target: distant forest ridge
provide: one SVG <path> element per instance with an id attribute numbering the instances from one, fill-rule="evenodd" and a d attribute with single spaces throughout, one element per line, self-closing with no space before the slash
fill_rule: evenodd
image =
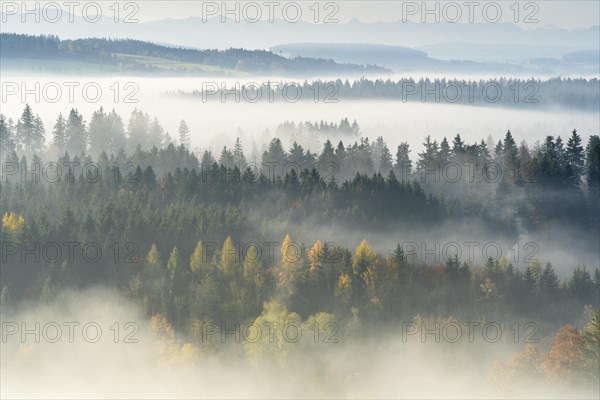
<path id="1" fill-rule="evenodd" d="M 233 73 L 237 72 L 256 73 L 300 74 L 308 72 L 366 72 L 389 73 L 387 69 L 372 65 L 341 64 L 330 60 L 300 57 L 286 58 L 265 50 L 228 49 L 224 50 L 200 50 L 162 45 L 131 39 L 116 39 L 94 38 L 71 40 L 63 40 L 53 35 L 30 35 L 10 33 L 0 33 L 0 55 L 3 59 L 18 58 L 57 59 L 67 61 L 72 60 L 83 61 L 91 63 L 117 66 L 122 70 L 146 70 L 152 72 L 168 71 L 183 72 L 210 72 Z"/>
<path id="2" fill-rule="evenodd" d="M 294 101 L 299 100 L 329 103 L 335 103 L 341 100 L 398 100 L 404 102 L 412 102 L 512 107 L 544 108 L 557 106 L 584 111 L 597 111 L 600 107 L 600 87 L 598 79 L 572 78 L 554 78 L 546 80 L 505 78 L 481 80 L 433 79 L 426 78 L 414 79 L 410 77 L 397 80 L 363 78 L 351 81 L 347 79 L 305 81 L 301 83 L 267 82 L 258 85 L 251 82 L 246 85 L 216 88 L 207 84 L 204 90 L 177 91 L 169 95 L 201 97 L 204 102 L 214 100 L 225 102 L 232 92 L 249 102 L 264 101 Z"/>

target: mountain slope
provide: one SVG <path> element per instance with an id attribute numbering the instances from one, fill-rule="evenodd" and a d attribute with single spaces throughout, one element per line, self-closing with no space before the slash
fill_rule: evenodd
<path id="1" fill-rule="evenodd" d="M 0 38 L 0 54 L 3 60 L 12 59 L 30 59 L 61 60 L 67 63 L 75 61 L 101 65 L 115 66 L 122 70 L 165 72 L 234 74 L 238 72 L 250 74 L 271 74 L 298 75 L 320 73 L 342 73 L 346 72 L 359 73 L 385 73 L 390 71 L 380 67 L 349 64 L 342 64 L 329 60 L 302 57 L 286 58 L 265 50 L 228 49 L 224 50 L 200 50 L 167 46 L 131 39 L 92 39 L 61 40 L 55 36 L 37 36 L 1 33 Z"/>

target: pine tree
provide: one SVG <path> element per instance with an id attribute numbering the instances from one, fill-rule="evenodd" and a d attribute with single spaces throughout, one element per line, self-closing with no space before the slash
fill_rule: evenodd
<path id="1" fill-rule="evenodd" d="M 155 116 L 149 127 L 148 134 L 148 143 L 149 147 L 154 146 L 158 148 L 168 145 L 168 143 L 165 143 L 165 136 L 163 128 Z"/>
<path id="2" fill-rule="evenodd" d="M 566 153 L 562 139 L 560 136 L 558 136 L 555 143 L 556 152 L 557 160 L 559 167 L 559 168 L 563 168 L 566 161 Z"/>
<path id="3" fill-rule="evenodd" d="M 45 130 L 43 122 L 37 113 L 34 119 L 34 124 L 31 150 L 34 152 L 40 152 L 44 149 L 45 137 Z"/>
<path id="4" fill-rule="evenodd" d="M 361 133 L 361 130 L 356 120 L 354 120 L 351 126 L 351 128 L 352 132 L 355 137 L 359 137 Z"/>
<path id="5" fill-rule="evenodd" d="M 8 120 L 3 116 L 5 115 L 0 114 L 0 154 L 10 154 L 16 150 L 16 145 L 14 139 L 14 133 L 12 128 Z"/>
<path id="6" fill-rule="evenodd" d="M 573 186 L 578 186 L 584 169 L 584 151 L 581 138 L 578 134 L 576 130 L 573 130 L 572 134 L 567 143 L 567 147 L 565 152 L 566 162 L 570 176 L 567 177 Z"/>
<path id="7" fill-rule="evenodd" d="M 266 278 L 263 269 L 261 257 L 257 250 L 257 246 L 252 245 L 248 247 L 243 263 L 243 278 L 247 286 L 252 287 L 254 294 L 254 304 L 256 308 L 260 307 L 261 301 L 263 297 L 263 291 L 266 284 Z"/>
<path id="8" fill-rule="evenodd" d="M 478 158 L 480 163 L 483 164 L 488 162 L 490 157 L 490 154 L 488 146 L 484 140 L 482 139 L 478 147 Z"/>
<path id="9" fill-rule="evenodd" d="M 559 184 L 562 173 L 559 163 L 556 143 L 553 136 L 550 135 L 546 137 L 539 160 L 538 175 L 540 182 L 541 183 L 546 186 L 554 186 Z"/>
<path id="10" fill-rule="evenodd" d="M 502 148 L 503 152 L 503 164 L 504 168 L 503 173 L 503 177 L 505 178 L 505 182 L 516 183 L 519 171 L 518 149 L 509 129 L 506 134 Z"/>
<path id="11" fill-rule="evenodd" d="M 449 144 L 445 136 L 440 144 L 440 149 L 438 157 L 438 162 L 443 168 L 450 160 L 451 152 Z"/>
<path id="12" fill-rule="evenodd" d="M 429 169 L 430 170 L 435 167 L 437 159 L 438 161 L 439 146 L 436 140 L 432 141 L 429 134 L 425 139 L 423 145 L 425 148 L 423 152 L 419 154 L 419 159 L 417 163 L 417 167 L 418 171 L 423 172 Z"/>
<path id="13" fill-rule="evenodd" d="M 382 136 L 379 136 L 371 145 L 371 151 L 372 157 L 373 165 L 378 171 L 381 162 L 381 158 L 385 144 L 385 143 Z"/>
<path id="14" fill-rule="evenodd" d="M 535 292 L 536 286 L 536 277 L 533 268 L 529 265 L 528 265 L 525 270 L 523 274 L 523 282 L 526 295 L 531 295 Z"/>
<path id="15" fill-rule="evenodd" d="M 233 156 L 235 165 L 239 168 L 240 171 L 243 171 L 246 167 L 247 164 L 245 156 L 243 151 L 243 147 L 240 141 L 239 136 L 236 140 L 233 151 Z"/>
<path id="16" fill-rule="evenodd" d="M 559 284 L 558 279 L 551 264 L 552 263 L 547 263 L 542 272 L 539 279 L 539 286 L 541 294 L 545 296 L 547 300 L 554 302 L 558 301 L 557 297 L 559 288 Z"/>
<path id="17" fill-rule="evenodd" d="M 591 192 L 596 194 L 597 197 L 600 184 L 600 137 L 597 135 L 592 135 L 589 140 L 586 149 L 586 181 L 589 188 Z"/>
<path id="18" fill-rule="evenodd" d="M 233 169 L 235 165 L 234 157 L 231 151 L 226 148 L 228 147 L 224 146 L 221 152 L 219 160 L 219 164 L 223 166 L 228 169 Z"/>
<path id="19" fill-rule="evenodd" d="M 88 143 L 88 139 L 84 121 L 82 115 L 75 109 L 71 109 L 67 121 L 66 130 L 67 150 L 70 154 L 77 155 L 85 153 Z"/>
<path id="20" fill-rule="evenodd" d="M 262 154 L 262 172 L 271 180 L 277 176 L 281 176 L 281 173 L 287 162 L 287 155 L 279 138 L 273 138 L 269 144 L 268 149 Z"/>
<path id="21" fill-rule="evenodd" d="M 150 121 L 149 115 L 140 110 L 134 109 L 128 122 L 127 129 L 128 142 L 127 144 L 130 152 L 133 152 L 139 146 L 144 149 L 151 147 L 147 145 L 148 141 Z"/>
<path id="22" fill-rule="evenodd" d="M 107 145 L 107 149 L 110 154 L 118 154 L 121 150 L 126 148 L 127 144 L 127 139 L 125 135 L 124 125 L 122 120 L 120 116 L 113 110 L 107 116 L 107 128 L 110 133 L 109 135 L 110 139 Z"/>
<path id="23" fill-rule="evenodd" d="M 379 171 L 383 174 L 388 174 L 392 169 L 393 165 L 392 156 L 386 144 L 384 146 L 381 154 L 379 166 Z"/>
<path id="24" fill-rule="evenodd" d="M 409 146 L 407 142 L 403 142 L 398 146 L 396 154 L 395 166 L 395 170 L 397 175 L 403 183 L 408 179 L 408 175 L 412 172 L 412 162 L 409 156 L 410 150 Z"/>
<path id="25" fill-rule="evenodd" d="M 306 159 L 305 155 L 304 148 L 295 141 L 289 151 L 289 160 L 290 166 L 297 170 L 299 174 L 303 169 L 307 167 L 306 163 Z"/>
<path id="26" fill-rule="evenodd" d="M 404 250 L 403 248 L 399 243 L 392 253 L 392 258 L 394 262 L 397 266 L 402 266 L 404 265 L 406 260 Z"/>
<path id="27" fill-rule="evenodd" d="M 102 107 L 93 113 L 89 125 L 89 136 L 90 152 L 93 157 L 95 157 L 105 150 L 108 143 L 110 143 L 110 131 L 108 125 L 107 117 Z"/>
<path id="28" fill-rule="evenodd" d="M 35 118 L 30 107 L 27 103 L 17 124 L 16 143 L 18 147 L 27 151 L 33 151 L 35 140 L 34 136 L 35 134 Z"/>
<path id="29" fill-rule="evenodd" d="M 66 122 L 61 112 L 60 113 L 53 128 L 53 144 L 59 148 L 60 150 L 64 150 L 66 146 L 67 142 L 66 131 Z"/>
<path id="30" fill-rule="evenodd" d="M 335 155 L 333 146 L 330 140 L 327 140 L 324 145 L 323 149 L 318 161 L 319 163 L 319 170 L 322 171 L 327 170 L 331 165 L 335 165 L 337 160 Z"/>
<path id="31" fill-rule="evenodd" d="M 216 161 L 213 156 L 211 151 L 210 150 L 206 150 L 203 154 L 201 161 L 201 166 L 204 168 L 208 168 L 208 167 L 213 165 Z"/>
<path id="32" fill-rule="evenodd" d="M 461 138 L 460 134 L 457 134 L 453 140 L 453 145 L 452 152 L 455 157 L 458 157 L 463 154 L 464 150 L 464 146 L 465 144 L 463 140 Z"/>
<path id="33" fill-rule="evenodd" d="M 184 147 L 189 149 L 191 144 L 190 135 L 190 131 L 187 124 L 185 120 L 181 120 L 178 130 L 179 138 L 179 143 L 184 146 Z"/>
<path id="34" fill-rule="evenodd" d="M 502 141 L 499 140 L 494 149 L 494 161 L 502 166 L 504 165 L 503 154 L 503 148 Z"/>
<path id="35" fill-rule="evenodd" d="M 580 301 L 585 304 L 592 299 L 595 291 L 594 283 L 590 274 L 584 266 L 584 268 L 578 266 L 574 271 L 568 283 L 568 288 L 572 295 Z"/>
<path id="36" fill-rule="evenodd" d="M 521 184 L 527 184 L 533 182 L 533 175 L 534 167 L 531 161 L 531 157 L 527 143 L 523 140 L 519 147 L 519 154 L 520 166 L 518 178 L 518 182 Z"/>

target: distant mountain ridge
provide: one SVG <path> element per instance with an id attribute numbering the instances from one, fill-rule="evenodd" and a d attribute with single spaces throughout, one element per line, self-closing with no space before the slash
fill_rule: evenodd
<path id="1" fill-rule="evenodd" d="M 550 26 L 531 25 L 531 30 L 510 22 L 488 23 L 454 23 L 383 22 L 367 23 L 354 19 L 347 22 L 319 24 L 303 21 L 291 23 L 278 19 L 253 23 L 228 19 L 223 22 L 220 16 L 203 20 L 200 16 L 177 19 L 169 18 L 136 23 L 114 22 L 112 18 L 104 16 L 96 23 L 86 22 L 81 16 L 65 14 L 55 24 L 42 20 L 37 23 L 30 17 L 22 24 L 19 14 L 8 16 L 2 31 L 26 34 L 46 34 L 51 32 L 65 39 L 77 40 L 86 37 L 97 37 L 129 39 L 175 45 L 182 48 L 227 50 L 233 47 L 251 50 L 264 50 L 288 44 L 307 43 L 327 45 L 338 44 L 363 43 L 416 49 L 424 51 L 430 57 L 420 62 L 407 53 L 393 60 L 382 60 L 383 54 L 390 52 L 384 49 L 378 57 L 349 58 L 342 54 L 329 54 L 296 52 L 305 58 L 309 54 L 340 62 L 352 62 L 364 64 L 376 64 L 400 72 L 413 72 L 503 74 L 558 76 L 569 75 L 598 75 L 598 67 L 578 61 L 591 58 L 562 59 L 565 54 L 600 49 L 600 26 L 571 30 Z M 554 61 L 540 63 L 540 59 Z"/>
<path id="2" fill-rule="evenodd" d="M 101 39 L 95 38 L 71 40 L 62 40 L 56 36 L 50 35 L 37 36 L 6 33 L 1 33 L 0 38 L 0 55 L 4 62 L 8 59 L 28 59 L 61 60 L 65 62 L 74 61 L 113 66 L 121 70 L 137 71 L 194 73 L 199 72 L 231 75 L 240 72 L 251 74 L 267 74 L 300 75 L 311 73 L 387 73 L 391 71 L 375 66 L 365 66 L 347 63 L 342 64 L 329 60 L 302 57 L 286 58 L 265 50 L 248 50 L 239 48 L 235 49 L 219 50 L 212 49 L 204 50 L 167 46 L 131 39 Z"/>
<path id="3" fill-rule="evenodd" d="M 572 47 L 565 47 L 548 52 L 547 48 L 539 53 L 531 53 L 535 55 L 559 54 L 559 57 L 531 57 L 522 59 L 508 60 L 501 57 L 483 57 L 477 60 L 462 58 L 457 54 L 454 58 L 444 58 L 430 57 L 427 50 L 424 51 L 405 47 L 364 43 L 308 43 L 304 42 L 278 45 L 269 49 L 275 53 L 291 57 L 299 57 L 324 58 L 343 63 L 353 63 L 367 65 L 379 65 L 400 73 L 423 72 L 456 73 L 489 73 L 502 74 L 506 73 L 525 74 L 570 74 L 579 73 L 592 74 L 598 70 L 597 51 L 584 50 L 568 52 Z M 475 56 L 477 50 L 487 55 L 494 53 L 494 48 L 488 48 L 482 45 L 473 45 L 455 44 L 459 48 L 466 48 L 470 55 Z M 454 44 L 446 43 L 447 48 L 446 52 L 451 57 Z M 526 46 L 513 51 L 516 55 L 518 51 L 524 52 L 530 47 Z M 435 46 L 434 52 L 439 54 L 443 44 Z M 512 46 L 503 45 L 497 47 L 506 51 Z M 487 59 L 491 61 L 481 61 Z"/>
<path id="4" fill-rule="evenodd" d="M 441 39 L 446 42 L 486 44 L 521 44 L 555 46 L 573 46 L 581 49 L 598 48 L 600 44 L 600 25 L 578 30 L 569 30 L 556 27 L 538 27 L 527 31 L 512 23 L 445 23 L 385 22 L 367 23 L 354 20 L 345 23 L 317 24 L 301 21 L 293 23 L 275 19 L 274 22 L 260 21 L 255 23 L 227 21 L 222 22 L 220 17 L 210 18 L 204 22 L 199 16 L 182 19 L 166 19 L 137 23 L 116 23 L 110 18 L 105 16 L 95 23 L 88 23 L 79 16 L 65 14 L 59 21 L 53 24 L 42 19 L 38 24 L 31 18 L 22 23 L 19 14 L 8 16 L 3 25 L 3 32 L 37 34 L 54 33 L 64 39 L 76 39 L 85 37 L 128 38 L 154 42 L 173 43 L 186 47 L 226 49 L 233 47 L 241 47 L 249 49 L 265 49 L 284 43 L 312 42 L 317 43 L 350 43 L 354 42 L 375 43 L 412 48 L 440 43 Z"/>
<path id="5" fill-rule="evenodd" d="M 347 62 L 360 64 L 393 65 L 399 62 L 422 61 L 428 58 L 427 54 L 422 51 L 405 47 L 378 44 L 358 43 L 296 43 L 273 46 L 269 49 L 275 53 L 282 53 L 291 56 L 299 56 L 337 60 L 342 60 L 342 62 Z"/>

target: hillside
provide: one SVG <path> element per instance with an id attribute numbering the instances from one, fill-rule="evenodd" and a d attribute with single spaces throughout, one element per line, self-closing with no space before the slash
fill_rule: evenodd
<path id="1" fill-rule="evenodd" d="M 98 68 L 112 67 L 116 71 L 159 72 L 191 74 L 243 75 L 252 74 L 275 74 L 299 76 L 310 73 L 384 73 L 388 71 L 384 68 L 371 65 L 367 66 L 346 63 L 342 64 L 330 60 L 302 57 L 286 58 L 269 51 L 237 49 L 217 50 L 212 49 L 202 50 L 161 45 L 137 40 L 95 38 L 71 40 L 61 40 L 57 36 L 43 35 L 38 36 L 3 33 L 0 36 L 0 53 L 3 60 L 13 60 L 2 67 L 17 67 L 21 64 L 13 61 L 27 59 L 60 61 L 61 66 L 67 68 L 72 64 L 84 62 Z"/>

